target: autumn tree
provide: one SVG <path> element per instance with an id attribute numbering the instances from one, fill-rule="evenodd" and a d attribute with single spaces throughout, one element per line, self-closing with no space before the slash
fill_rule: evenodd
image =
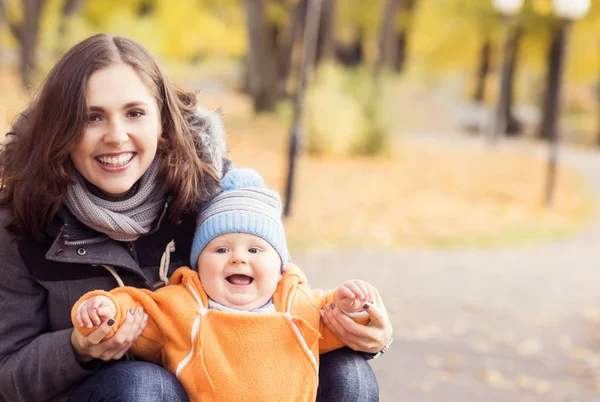
<path id="1" fill-rule="evenodd" d="M 19 45 L 20 55 L 20 65 L 19 70 L 23 86 L 30 87 L 32 83 L 32 76 L 36 66 L 36 52 L 38 40 L 40 21 L 45 3 L 45 0 L 21 0 L 21 18 L 11 18 L 9 14 L 7 5 L 4 0 L 0 0 L 0 15 Z"/>

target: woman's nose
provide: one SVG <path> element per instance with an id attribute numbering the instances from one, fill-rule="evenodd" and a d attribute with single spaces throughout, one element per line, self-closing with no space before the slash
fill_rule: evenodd
<path id="1" fill-rule="evenodd" d="M 119 119 L 113 119 L 110 123 L 104 136 L 104 142 L 107 144 L 120 146 L 128 141 L 128 135 L 126 131 L 125 126 Z"/>

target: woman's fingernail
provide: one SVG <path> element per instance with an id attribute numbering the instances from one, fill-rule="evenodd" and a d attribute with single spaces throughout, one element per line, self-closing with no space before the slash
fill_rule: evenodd
<path id="1" fill-rule="evenodd" d="M 143 309 L 142 307 L 138 307 L 137 310 L 138 315 L 142 315 L 143 313 Z"/>
<path id="2" fill-rule="evenodd" d="M 369 306 L 366 302 L 363 306 L 363 309 L 367 310 L 369 307 Z"/>
<path id="3" fill-rule="evenodd" d="M 143 317 L 144 322 L 147 321 L 148 317 L 148 315 L 146 314 L 144 314 L 144 319 Z"/>
<path id="4" fill-rule="evenodd" d="M 130 308 L 129 311 L 130 314 L 133 315 L 135 314 L 135 310 L 134 308 Z"/>
<path id="5" fill-rule="evenodd" d="M 334 305 L 336 304 L 332 302 L 330 306 L 331 309 L 334 309 L 336 305 Z"/>
<path id="6" fill-rule="evenodd" d="M 320 316 L 323 317 L 324 317 L 325 314 L 323 310 L 320 310 Z"/>
<path id="7" fill-rule="evenodd" d="M 108 326 L 111 327 L 114 325 L 115 321 L 115 320 L 111 318 L 111 319 L 108 320 L 107 323 Z"/>

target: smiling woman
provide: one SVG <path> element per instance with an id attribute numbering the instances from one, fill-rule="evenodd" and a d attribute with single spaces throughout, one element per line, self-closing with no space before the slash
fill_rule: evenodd
<path id="1" fill-rule="evenodd" d="M 69 156 L 78 172 L 89 182 L 108 194 L 119 196 L 126 194 L 148 169 L 156 154 L 161 128 L 158 106 L 155 98 L 132 67 L 124 63 L 119 63 L 98 71 L 91 75 L 87 87 L 86 101 L 89 109 L 89 120 L 82 139 L 74 147 Z"/>

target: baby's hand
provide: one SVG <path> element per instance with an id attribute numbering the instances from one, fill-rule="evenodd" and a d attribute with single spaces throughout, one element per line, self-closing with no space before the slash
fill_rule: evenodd
<path id="1" fill-rule="evenodd" d="M 345 283 L 337 289 L 335 293 L 336 303 L 343 312 L 348 313 L 352 313 L 362 311 L 364 310 L 364 305 L 366 302 L 373 303 L 376 299 L 376 295 L 374 290 L 371 285 L 361 280 L 352 280 Z"/>
<path id="2" fill-rule="evenodd" d="M 108 319 L 113 319 L 116 313 L 116 308 L 111 299 L 105 296 L 96 296 L 87 300 L 80 305 L 76 313 L 76 320 L 78 325 L 82 327 L 91 328 L 95 326 L 98 326 Z"/>

